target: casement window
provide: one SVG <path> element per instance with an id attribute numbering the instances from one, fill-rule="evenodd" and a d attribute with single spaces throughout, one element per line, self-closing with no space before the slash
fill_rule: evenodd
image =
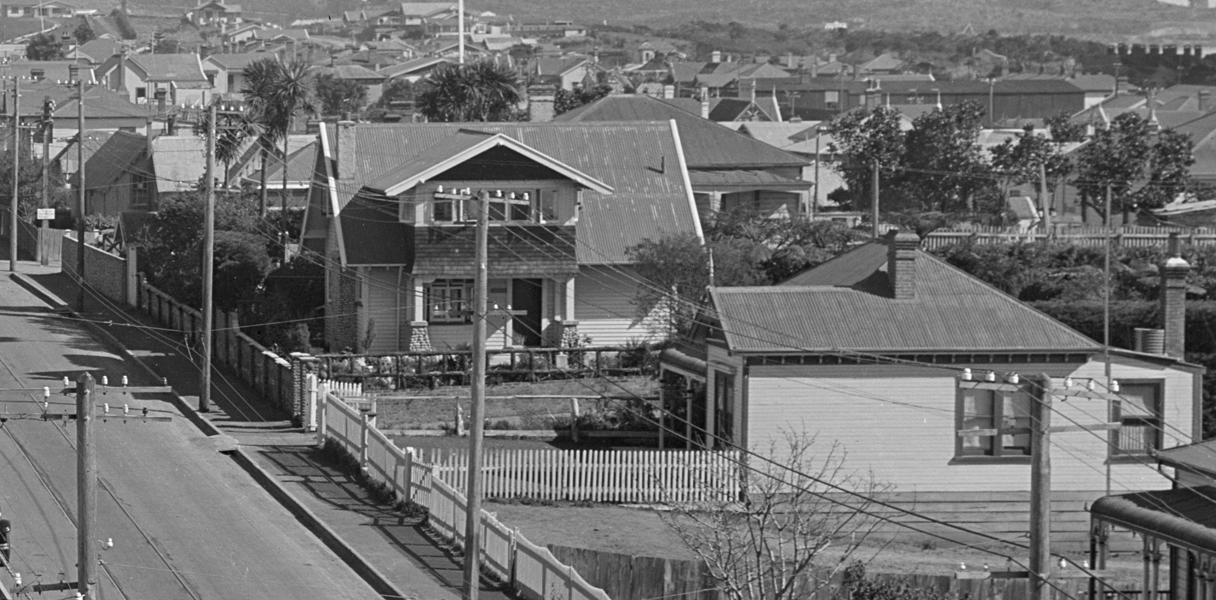
<path id="1" fill-rule="evenodd" d="M 1120 379 L 1120 400 L 1113 404 L 1113 421 L 1121 424 L 1121 428 L 1113 432 L 1111 448 L 1111 456 L 1144 456 L 1161 447 L 1162 417 L 1162 381 L 1152 381 L 1130 382 Z"/>
<path id="2" fill-rule="evenodd" d="M 488 209 L 488 218 L 491 222 L 524 223 L 552 223 L 559 220 L 558 202 L 559 194 L 558 190 L 516 189 L 495 189 L 490 195 Z M 436 198 L 431 204 L 431 218 L 433 223 L 465 223 L 476 219 L 476 199 L 464 200 Z M 468 195 L 476 193 L 469 190 Z"/>
<path id="3" fill-rule="evenodd" d="M 434 323 L 465 323 L 471 321 L 471 313 L 469 305 L 470 291 L 472 282 L 468 280 L 438 280 L 426 286 L 424 292 L 427 308 L 428 321 Z"/>
<path id="4" fill-rule="evenodd" d="M 961 388 L 958 392 L 957 416 L 956 457 L 961 458 L 979 457 L 1008 458 L 1029 456 L 1031 448 L 1031 407 L 1034 400 L 1029 391 L 1007 392 L 985 389 Z"/>

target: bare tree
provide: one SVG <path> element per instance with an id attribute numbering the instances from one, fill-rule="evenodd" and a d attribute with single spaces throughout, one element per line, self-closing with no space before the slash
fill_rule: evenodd
<path id="1" fill-rule="evenodd" d="M 887 486 L 875 482 L 872 474 L 847 471 L 846 452 L 837 443 L 822 451 L 815 446 L 815 437 L 788 432 L 765 450 L 747 458 L 742 483 L 721 481 L 721 485 L 741 489 L 738 498 L 729 498 L 730 494 L 716 494 L 721 500 L 693 504 L 677 503 L 662 518 L 708 568 L 728 600 L 790 600 L 807 597 L 828 584 L 833 575 L 847 567 L 881 521 L 873 516 L 874 495 L 887 491 Z"/>

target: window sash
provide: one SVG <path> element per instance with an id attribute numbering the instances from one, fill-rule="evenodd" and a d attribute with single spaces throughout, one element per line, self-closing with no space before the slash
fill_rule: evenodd
<path id="1" fill-rule="evenodd" d="M 444 323 L 459 323 L 468 322 L 471 316 L 468 309 L 468 300 L 467 285 L 463 283 L 449 282 L 438 282 L 426 286 L 425 297 L 427 308 L 428 321 Z"/>
<path id="2" fill-rule="evenodd" d="M 1147 455 L 1161 447 L 1162 409 L 1162 386 L 1160 382 L 1131 382 L 1121 381 L 1120 401 L 1113 404 L 1113 420 L 1121 424 L 1121 428 L 1112 432 L 1112 442 L 1110 450 L 1112 456 L 1140 456 Z"/>
<path id="3" fill-rule="evenodd" d="M 1030 409 L 1033 398 L 1025 390 L 1014 394 L 1006 394 L 991 390 L 961 389 L 957 415 L 959 432 L 956 455 L 968 457 L 978 456 L 997 457 L 1028 456 L 1030 452 L 1031 426 Z M 973 434 L 960 433 L 973 430 Z"/>

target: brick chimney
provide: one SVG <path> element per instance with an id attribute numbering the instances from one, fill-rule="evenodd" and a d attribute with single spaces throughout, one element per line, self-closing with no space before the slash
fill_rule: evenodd
<path id="1" fill-rule="evenodd" d="M 1168 256 L 1159 266 L 1161 282 L 1160 287 L 1160 311 L 1161 327 L 1164 331 L 1164 346 L 1165 354 L 1180 360 L 1184 358 L 1185 349 L 1186 305 L 1186 277 L 1191 267 L 1180 255 L 1178 233 L 1170 233 Z"/>
<path id="2" fill-rule="evenodd" d="M 699 88 L 700 108 L 700 114 L 703 119 L 709 119 L 710 111 L 709 92 L 707 86 L 702 86 Z"/>
<path id="3" fill-rule="evenodd" d="M 1206 90 L 1200 90 L 1198 93 L 1198 110 L 1205 113 L 1212 108 L 1211 104 L 1210 91 Z"/>
<path id="4" fill-rule="evenodd" d="M 897 300 L 911 300 L 915 298 L 916 260 L 920 245 L 920 237 L 913 232 L 901 232 L 897 230 L 891 230 L 887 236 L 888 252 L 887 275 L 893 294 L 893 298 Z"/>

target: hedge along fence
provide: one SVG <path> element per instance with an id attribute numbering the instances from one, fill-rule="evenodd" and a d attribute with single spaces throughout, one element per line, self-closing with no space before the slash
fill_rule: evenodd
<path id="1" fill-rule="evenodd" d="M 323 385 L 317 395 L 320 418 L 317 434 L 319 444 L 331 439 L 350 454 L 357 457 L 360 465 L 371 478 L 390 489 L 401 499 L 423 505 L 428 511 L 428 524 L 441 538 L 459 548 L 463 548 L 463 536 L 468 518 L 466 496 L 434 476 L 434 467 L 421 461 L 413 449 L 401 449 L 375 427 L 371 413 L 353 408 Z M 560 561 L 547 549 L 532 543 L 516 530 L 508 528 L 483 509 L 478 522 L 479 547 L 483 571 L 503 581 L 509 589 L 529 600 L 610 600 L 603 590 L 589 584 L 574 568 Z"/>
<path id="2" fill-rule="evenodd" d="M 237 315 L 217 310 L 213 319 L 212 364 L 226 367 L 266 399 L 295 418 L 301 417 L 305 409 L 305 378 L 312 369 L 310 356 L 300 353 L 292 354 L 290 360 L 273 352 L 241 332 Z M 141 275 L 138 282 L 138 307 L 158 323 L 183 333 L 185 343 L 195 360 L 202 347 L 202 312 L 183 304 L 144 280 Z"/>

